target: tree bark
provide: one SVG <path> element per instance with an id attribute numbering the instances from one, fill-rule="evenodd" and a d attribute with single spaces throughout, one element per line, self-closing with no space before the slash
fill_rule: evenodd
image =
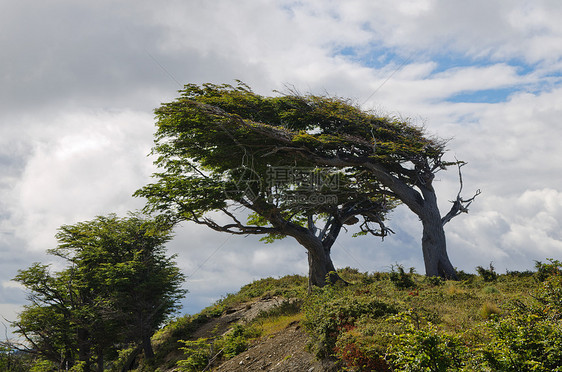
<path id="1" fill-rule="evenodd" d="M 104 370 L 104 352 L 102 348 L 100 346 L 97 351 L 97 372 L 103 372 Z"/>
<path id="2" fill-rule="evenodd" d="M 91 362 L 90 358 L 91 346 L 89 339 L 90 339 L 90 334 L 86 329 L 82 328 L 78 328 L 77 332 L 78 350 L 78 360 L 85 363 L 83 368 L 84 372 L 91 372 Z"/>
<path id="3" fill-rule="evenodd" d="M 432 205 L 426 205 L 426 209 L 423 214 L 419 216 L 421 220 L 423 228 L 422 239 L 422 249 L 426 273 L 427 276 L 439 276 L 446 279 L 458 279 L 454 268 L 449 259 L 446 248 L 446 239 L 441 217 L 436 204 Z"/>
<path id="4" fill-rule="evenodd" d="M 307 251 L 308 256 L 309 272 L 308 276 L 309 292 L 312 288 L 312 286 L 322 287 L 326 285 L 326 278 L 329 272 L 335 270 L 329 254 L 327 255 L 321 240 L 308 230 L 303 228 L 301 231 L 292 231 L 288 234 L 294 237 Z"/>
<path id="5" fill-rule="evenodd" d="M 144 353 L 145 358 L 149 360 L 153 358 L 154 358 L 154 352 L 152 347 L 150 333 L 145 331 L 144 330 L 142 337 L 142 345 Z"/>
<path id="6" fill-rule="evenodd" d="M 327 284 L 326 279 L 332 284 L 339 281 L 346 282 L 337 274 L 331 258 L 331 247 L 339 230 L 332 229 L 328 238 L 323 241 L 320 237 L 315 234 L 315 229 L 309 226 L 308 228 L 299 225 L 285 220 L 279 213 L 268 214 L 261 212 L 267 217 L 271 224 L 283 234 L 292 237 L 307 250 L 309 268 L 308 279 L 308 290 L 311 291 L 313 286 L 322 287 Z"/>

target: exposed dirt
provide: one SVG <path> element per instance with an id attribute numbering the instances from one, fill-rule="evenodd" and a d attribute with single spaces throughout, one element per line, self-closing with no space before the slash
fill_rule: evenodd
<path id="1" fill-rule="evenodd" d="M 261 312 L 265 312 L 282 303 L 284 299 L 274 297 L 260 300 L 256 302 L 242 304 L 225 312 L 222 316 L 213 319 L 196 330 L 189 339 L 194 340 L 200 338 L 206 338 L 210 337 L 221 336 L 229 331 L 234 324 L 247 324 L 257 317 Z"/>
<path id="2" fill-rule="evenodd" d="M 256 340 L 247 351 L 219 365 L 214 364 L 210 370 L 219 372 L 242 371 L 267 371 L 324 372 L 338 371 L 333 362 L 317 360 L 314 355 L 306 351 L 306 347 L 309 335 L 303 330 L 298 322 L 293 322 L 284 329 L 272 335 Z M 195 340 L 199 338 L 218 337 L 228 332 L 234 324 L 245 324 L 250 322 L 254 319 L 263 311 L 267 311 L 287 300 L 274 297 L 240 305 L 228 311 L 220 317 L 213 319 L 201 327 L 191 335 L 190 339 Z"/>
<path id="3" fill-rule="evenodd" d="M 260 340 L 245 352 L 227 361 L 214 370 L 218 372 L 235 371 L 286 371 L 305 372 L 338 371 L 333 363 L 329 361 L 319 361 L 311 354 L 306 351 L 306 345 L 308 340 L 308 336 L 301 328 L 298 322 L 293 322 L 285 329 L 265 339 Z"/>
<path id="4" fill-rule="evenodd" d="M 292 322 L 284 329 L 274 334 L 262 337 L 254 341 L 248 350 L 220 364 L 220 353 L 215 360 L 205 371 L 226 372 L 235 371 L 271 371 L 280 372 L 284 371 L 305 372 L 333 372 L 339 370 L 332 361 L 325 360 L 321 362 L 305 349 L 309 339 L 308 334 L 303 330 L 298 322 Z M 195 340 L 202 338 L 211 338 L 220 337 L 229 332 L 235 324 L 246 324 L 252 321 L 261 313 L 280 305 L 288 299 L 274 297 L 272 298 L 264 298 L 254 302 L 242 304 L 225 312 L 222 316 L 212 319 L 201 326 L 189 336 L 189 340 Z M 166 359 L 166 363 L 174 362 L 182 358 L 182 353 L 174 350 Z M 178 367 L 171 367 L 168 372 L 178 372 Z"/>

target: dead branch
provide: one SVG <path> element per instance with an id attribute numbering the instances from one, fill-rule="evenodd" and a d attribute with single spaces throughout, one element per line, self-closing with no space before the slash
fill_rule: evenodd
<path id="1" fill-rule="evenodd" d="M 472 197 L 468 199 L 463 199 L 461 195 L 463 187 L 463 182 L 461 168 L 462 166 L 466 165 L 466 162 L 457 162 L 459 178 L 459 190 L 455 201 L 451 201 L 452 205 L 451 209 L 441 220 L 442 225 L 444 225 L 454 218 L 462 213 L 468 213 L 468 209 L 471 204 L 477 196 L 481 194 L 481 190 L 479 188 Z"/>

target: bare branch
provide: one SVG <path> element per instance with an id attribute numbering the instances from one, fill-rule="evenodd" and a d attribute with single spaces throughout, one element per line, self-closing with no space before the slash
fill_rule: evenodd
<path id="1" fill-rule="evenodd" d="M 471 204 L 477 196 L 481 194 L 481 190 L 479 188 L 472 197 L 468 199 L 463 199 L 461 195 L 463 187 L 463 181 L 462 176 L 461 167 L 468 163 L 457 161 L 460 187 L 455 201 L 451 201 L 453 204 L 450 211 L 440 220 L 443 226 L 455 217 L 463 213 L 468 213 L 468 209 Z"/>
<path id="2" fill-rule="evenodd" d="M 198 224 L 207 226 L 212 229 L 216 231 L 223 232 L 227 232 L 236 235 L 245 235 L 268 234 L 277 232 L 277 229 L 271 227 L 253 226 L 244 225 L 239 221 L 235 218 L 233 214 L 225 210 L 222 211 L 233 220 L 233 223 L 226 224 L 222 225 L 210 218 L 203 218 L 201 219 L 194 215 L 191 216 L 190 220 Z"/>

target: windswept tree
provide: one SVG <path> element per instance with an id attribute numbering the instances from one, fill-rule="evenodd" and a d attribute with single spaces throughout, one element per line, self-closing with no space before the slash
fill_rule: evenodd
<path id="1" fill-rule="evenodd" d="M 393 198 L 381 192 L 378 182 L 353 170 L 317 165 L 299 155 L 271 153 L 277 142 L 255 133 L 236 122 L 245 120 L 251 126 L 267 123 L 291 125 L 287 110 L 293 106 L 292 98 L 281 97 L 274 101 L 257 96 L 244 86 L 237 88 L 188 85 L 177 100 L 163 105 L 156 111 L 158 119 L 155 145 L 153 153 L 158 155 L 156 163 L 162 171 L 154 175 L 157 181 L 144 187 L 134 194 L 148 198 L 147 209 L 167 215 L 172 222 L 190 221 L 207 226 L 217 231 L 243 235 L 264 235 L 267 241 L 288 236 L 293 237 L 306 249 L 308 256 L 310 286 L 324 286 L 328 273 L 331 282 L 339 280 L 331 258 L 331 249 L 344 225 L 358 224 L 361 232 L 383 237 L 390 231 L 384 223 L 386 213 L 395 206 Z"/>
<path id="2" fill-rule="evenodd" d="M 159 123 L 155 153 L 161 155 L 157 163 L 167 171 L 156 175 L 162 179 L 174 180 L 181 172 L 178 167 L 187 165 L 178 160 L 189 156 L 201 165 L 201 171 L 211 168 L 214 173 L 225 172 L 240 165 L 240 158 L 251 159 L 265 165 L 286 166 L 301 164 L 342 170 L 347 183 L 360 185 L 355 195 L 360 195 L 370 183 L 377 193 L 401 202 L 419 217 L 423 227 L 422 248 L 427 275 L 457 278 L 447 253 L 444 225 L 457 215 L 466 211 L 479 192 L 467 199 L 461 196 L 462 186 L 461 161 L 445 161 L 446 141 L 426 135 L 423 130 L 407 122 L 379 116 L 363 111 L 346 100 L 338 98 L 289 94 L 276 97 L 264 97 L 256 94 L 243 84 L 237 86 L 207 84 L 202 86 L 188 85 L 177 100 L 158 109 Z M 451 208 L 444 216 L 440 213 L 433 183 L 436 173 L 451 166 L 458 166 L 460 189 Z M 153 192 L 145 192 L 152 204 L 167 207 L 181 199 L 180 194 L 174 193 L 165 198 L 167 183 L 161 183 L 161 187 Z M 217 198 L 217 210 L 226 206 L 221 198 Z M 159 204 L 159 200 L 166 199 L 165 203 Z M 217 156 L 208 157 L 209 152 Z"/>
<path id="3" fill-rule="evenodd" d="M 141 345 L 147 358 L 151 358 L 153 354 L 150 338 L 167 317 L 178 309 L 180 300 L 185 293 L 181 287 L 184 277 L 174 263 L 173 258 L 165 255 L 164 244 L 171 239 L 171 230 L 168 224 L 134 215 L 124 218 L 109 215 L 73 225 L 62 226 L 57 235 L 59 246 L 48 252 L 66 260 L 68 267 L 60 272 L 51 273 L 48 266 L 37 263 L 25 270 L 20 270 L 15 279 L 28 289 L 30 302 L 14 324 L 16 331 L 29 342 L 28 351 L 38 353 L 44 358 L 53 361 L 62 368 L 67 368 L 79 362 L 87 372 L 96 363 L 98 371 L 104 371 L 105 360 L 116 358 L 115 349 L 123 345 L 132 344 Z"/>

